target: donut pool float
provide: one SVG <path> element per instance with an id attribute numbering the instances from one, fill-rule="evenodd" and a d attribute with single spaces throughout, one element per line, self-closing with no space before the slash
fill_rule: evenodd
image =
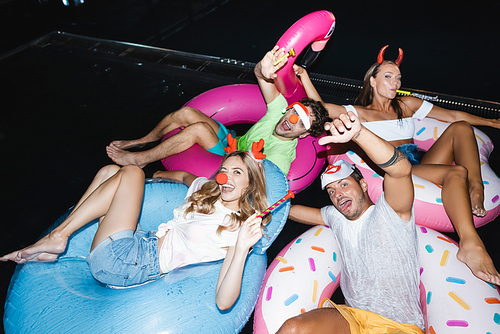
<path id="1" fill-rule="evenodd" d="M 254 124 L 265 115 L 267 108 L 258 85 L 250 84 L 241 84 L 219 87 L 205 92 L 190 100 L 186 105 L 197 109 L 227 126 L 243 123 Z M 319 11 L 306 15 L 290 27 L 276 44 L 288 50 L 292 48 L 299 54 L 308 45 L 312 42 L 312 48 L 318 52 L 323 48 L 333 32 L 335 21 L 333 14 L 327 11 Z M 303 139 L 299 139 L 296 151 L 296 159 L 292 162 L 290 170 L 287 176 L 290 184 L 290 189 L 295 193 L 302 191 L 313 182 L 320 173 L 325 161 L 324 154 L 319 154 L 325 150 L 323 146 L 319 145 L 316 138 L 309 136 Z M 190 149 L 162 160 L 164 167 L 168 170 L 185 170 L 200 176 L 211 176 L 220 164 L 222 157 L 205 150 L 198 145 L 194 145 Z M 293 71 L 293 65 L 295 58 L 290 57 L 287 63 L 277 74 L 275 85 L 289 103 L 295 102 L 306 96 L 305 90 Z M 175 130 L 164 136 L 163 141 L 181 130 Z"/>
<path id="2" fill-rule="evenodd" d="M 431 182 L 416 176 L 412 175 L 415 192 L 414 206 L 416 223 L 442 232 L 454 232 L 454 228 L 443 207 L 441 197 L 441 187 Z M 485 198 L 484 203 L 485 208 L 488 212 L 485 217 L 474 217 L 474 223 L 476 227 L 482 226 L 495 219 L 500 213 L 500 180 L 491 168 L 488 162 L 489 157 L 494 147 L 490 138 L 483 132 L 474 127 L 475 136 L 479 151 Z M 330 164 L 341 159 L 356 164 L 369 184 L 368 193 L 373 202 L 377 200 L 382 192 L 382 186 L 383 178 L 377 173 L 357 154 L 350 150 L 346 152 L 342 148 L 331 146 L 327 158 Z M 414 120 L 415 126 L 414 143 L 424 150 L 428 150 L 450 124 L 430 118 L 425 118 L 421 120 Z"/>
<path id="3" fill-rule="evenodd" d="M 422 226 L 417 226 L 421 266 L 420 273 L 421 281 L 420 288 L 421 302 L 426 322 L 426 333 L 431 334 L 454 333 L 500 333 L 500 293 L 496 287 L 477 278 L 472 274 L 468 267 L 456 258 L 458 248 L 455 242 L 443 234 Z M 315 226 L 302 234 L 283 249 L 273 261 L 267 271 L 255 310 L 254 334 L 275 333 L 287 319 L 313 309 L 318 308 L 324 297 L 330 297 L 339 285 L 340 274 L 342 266 L 338 245 L 334 236 L 329 228 L 324 226 Z"/>
<path id="4" fill-rule="evenodd" d="M 18 265 L 11 280 L 5 305 L 4 328 L 6 334 L 43 333 L 99 333 L 238 333 L 249 319 L 255 306 L 267 265 L 266 250 L 277 236 L 286 222 L 289 209 L 289 201 L 274 210 L 265 236 L 254 245 L 253 251 L 248 256 L 243 275 L 241 294 L 232 308 L 221 312 L 215 304 L 215 292 L 222 260 L 178 268 L 155 281 L 133 288 L 112 289 L 104 286 L 92 277 L 85 258 L 89 253 L 93 237 L 97 228 L 97 219 L 75 233 L 69 240 L 66 252 L 54 263 L 29 263 Z M 160 179 L 153 179 L 146 182 L 143 205 L 139 222 L 144 230 L 155 230 L 160 223 L 171 220 L 173 209 L 182 204 L 188 188 L 184 185 Z M 286 194 L 289 188 L 284 175 L 278 167 L 269 161 L 264 161 L 266 176 L 268 203 L 274 203 Z M 63 222 L 69 211 L 54 223 L 52 228 Z"/>

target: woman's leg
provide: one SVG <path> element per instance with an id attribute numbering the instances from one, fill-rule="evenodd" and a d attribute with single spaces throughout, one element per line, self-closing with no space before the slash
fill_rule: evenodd
<path id="1" fill-rule="evenodd" d="M 145 178 L 144 173 L 141 169 L 135 166 L 124 166 L 116 175 L 116 179 L 111 181 L 115 183 L 116 189 L 110 202 L 106 204 L 104 217 L 100 220 L 98 230 L 97 230 L 92 243 L 91 250 L 106 238 L 118 232 L 125 230 L 129 230 L 136 231 L 142 204 L 144 192 L 144 182 Z M 94 202 L 89 203 L 89 207 L 102 205 L 96 197 Z M 103 188 L 104 198 L 109 199 L 106 194 Z M 96 188 L 96 192 L 101 190 Z M 86 201 L 89 202 L 90 198 Z"/>
<path id="2" fill-rule="evenodd" d="M 444 208 L 460 239 L 457 258 L 466 264 L 477 277 L 494 284 L 500 284 L 500 276 L 495 267 L 488 253 L 475 228 L 471 212 L 471 206 L 469 197 L 468 174 L 467 169 L 462 166 L 432 165 L 425 165 L 421 164 L 412 166 L 412 173 L 428 180 L 434 183 L 442 185 L 442 200 Z"/>
<path id="3" fill-rule="evenodd" d="M 443 164 L 450 165 L 454 162 L 458 165 L 465 167 L 468 172 L 468 189 L 471 205 L 472 213 L 480 217 L 485 216 L 487 212 L 484 208 L 484 187 L 481 174 L 479 155 L 474 132 L 469 123 L 461 121 L 450 125 L 424 156 L 421 163 L 424 164 Z M 414 173 L 414 174 L 428 180 L 427 175 Z"/>
<path id="4" fill-rule="evenodd" d="M 94 177 L 91 183 L 72 210 L 71 215 L 85 200 L 91 193 L 103 183 L 118 172 L 122 168 L 117 165 L 107 165 L 99 170 Z"/>
<path id="5" fill-rule="evenodd" d="M 76 231 L 94 219 L 104 216 L 95 235 L 92 248 L 108 236 L 122 230 L 135 230 L 142 202 L 144 187 L 144 175 L 141 169 L 135 166 L 128 166 L 120 169 L 110 177 L 108 176 L 117 168 L 113 167 L 106 167 L 99 172 L 75 208 L 62 223 L 47 235 L 31 246 L 4 256 L 0 260 L 5 261 L 10 260 L 20 263 L 31 261 L 54 261 L 60 253 L 64 252 L 69 237 Z"/>

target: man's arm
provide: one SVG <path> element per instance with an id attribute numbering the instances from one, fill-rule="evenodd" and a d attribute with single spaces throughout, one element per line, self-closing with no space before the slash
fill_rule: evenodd
<path id="1" fill-rule="evenodd" d="M 280 61 L 278 64 L 274 65 L 276 61 L 286 53 L 284 48 L 279 49 L 276 45 L 271 51 L 267 52 L 263 59 L 255 66 L 254 71 L 260 89 L 266 103 L 267 104 L 271 103 L 280 94 L 274 83 L 274 80 L 277 76 L 276 72 L 285 65 L 287 61 L 287 57 Z"/>
<path id="2" fill-rule="evenodd" d="M 301 205 L 291 205 L 289 215 L 289 219 L 299 223 L 310 225 L 326 225 L 321 214 L 321 209 L 309 207 Z"/>
<path id="3" fill-rule="evenodd" d="M 320 139 L 319 142 L 322 146 L 328 143 L 344 143 L 351 140 L 359 145 L 373 162 L 386 172 L 383 182 L 385 198 L 387 202 L 400 217 L 404 220 L 410 220 L 414 196 L 413 183 L 411 177 L 411 165 L 404 155 L 392 145 L 374 134 L 362 126 L 358 118 L 351 111 L 347 114 L 343 114 L 330 123 L 325 123 L 325 130 L 330 131 L 331 135 Z"/>
<path id="4" fill-rule="evenodd" d="M 335 119 L 341 114 L 347 113 L 346 109 L 343 106 L 324 102 L 314 86 L 306 70 L 300 66 L 294 64 L 293 68 L 296 74 L 299 78 L 305 90 L 307 97 L 317 101 L 321 102 L 327 110 L 330 118 Z"/>

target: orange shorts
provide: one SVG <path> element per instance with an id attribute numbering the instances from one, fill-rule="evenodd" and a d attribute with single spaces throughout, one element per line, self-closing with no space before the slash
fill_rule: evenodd
<path id="1" fill-rule="evenodd" d="M 349 324 L 350 326 L 351 334 L 425 334 L 418 326 L 412 324 L 399 323 L 375 313 L 355 308 L 349 307 L 345 305 L 338 305 L 326 298 L 321 303 L 321 308 L 336 308 Z"/>

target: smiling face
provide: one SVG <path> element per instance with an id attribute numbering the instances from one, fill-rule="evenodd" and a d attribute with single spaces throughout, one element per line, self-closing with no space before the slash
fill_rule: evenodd
<path id="1" fill-rule="evenodd" d="M 286 113 L 284 114 L 276 125 L 274 131 L 273 135 L 280 137 L 284 140 L 290 140 L 298 138 L 302 138 L 306 137 L 309 133 L 306 129 L 302 121 L 299 117 L 297 123 L 290 122 L 290 116 L 293 115 L 299 116 L 295 109 L 292 107 L 287 109 Z M 309 118 L 311 125 L 316 120 L 312 115 L 312 111 L 310 107 L 306 107 L 309 111 Z"/>
<path id="2" fill-rule="evenodd" d="M 362 178 L 359 183 L 351 176 L 350 177 L 329 183 L 326 187 L 327 192 L 335 208 L 349 220 L 356 220 L 368 209 L 371 204 L 366 192 L 367 190 L 367 182 Z"/>
<path id="3" fill-rule="evenodd" d="M 234 211 L 239 211 L 239 200 L 245 190 L 249 185 L 249 176 L 247 167 L 241 158 L 237 156 L 227 158 L 221 167 L 220 172 L 226 174 L 228 178 L 227 182 L 223 185 L 219 185 L 221 192 L 220 202 L 226 207 Z"/>
<path id="4" fill-rule="evenodd" d="M 375 75 L 375 77 L 370 77 L 370 84 L 373 89 L 375 95 L 377 94 L 389 99 L 393 99 L 396 97 L 397 91 L 401 86 L 401 74 L 398 66 L 391 64 L 382 64 Z"/>

